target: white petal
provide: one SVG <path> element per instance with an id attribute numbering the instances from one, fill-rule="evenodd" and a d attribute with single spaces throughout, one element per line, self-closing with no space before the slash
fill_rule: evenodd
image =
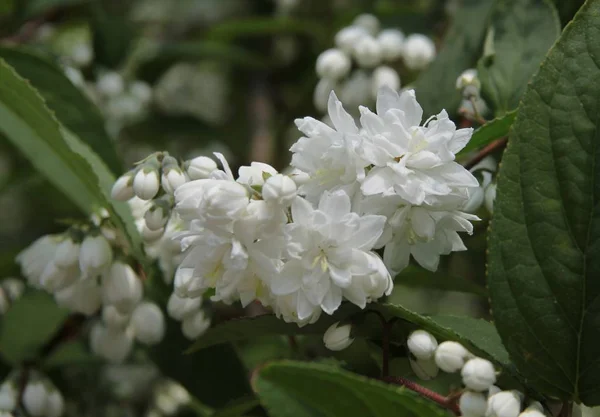
<path id="1" fill-rule="evenodd" d="M 328 113 L 331 119 L 334 126 L 339 132 L 348 133 L 358 133 L 358 129 L 356 125 L 352 116 L 347 113 L 344 109 L 342 103 L 338 99 L 334 92 L 332 91 L 329 98 L 328 105 Z"/>
<path id="2" fill-rule="evenodd" d="M 350 212 L 351 208 L 350 198 L 344 191 L 340 190 L 332 192 L 324 192 L 319 202 L 318 209 L 323 212 L 327 213 L 332 219 L 339 219 Z"/>

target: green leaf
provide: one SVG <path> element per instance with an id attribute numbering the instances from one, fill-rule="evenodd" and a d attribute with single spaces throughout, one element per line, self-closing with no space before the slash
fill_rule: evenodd
<path id="1" fill-rule="evenodd" d="M 131 22 L 123 16 L 115 13 L 109 14 L 99 2 L 93 3 L 91 24 L 92 26 L 92 38 L 95 58 L 96 62 L 113 69 L 117 68 L 123 64 L 130 50 L 135 33 Z"/>
<path id="2" fill-rule="evenodd" d="M 251 395 L 250 396 L 246 396 L 233 401 L 225 406 L 226 407 L 221 408 L 212 414 L 211 417 L 238 417 L 243 415 L 255 408 L 261 405 L 259 401 L 255 396 Z"/>
<path id="3" fill-rule="evenodd" d="M 0 329 L 0 353 L 4 359 L 13 365 L 18 365 L 25 361 L 35 359 L 44 345 L 59 329 L 69 313 L 64 309 L 59 308 L 51 296 L 41 291 L 29 291 L 13 303 L 2 318 Z"/>
<path id="4" fill-rule="evenodd" d="M 502 115 L 517 107 L 529 80 L 536 70 L 549 49 L 560 34 L 560 23 L 558 15 L 552 3 L 548 0 L 498 0 L 491 17 L 491 24 L 488 35 L 494 54 L 489 57 L 483 57 L 478 64 L 478 74 L 482 84 L 482 95 L 493 108 L 496 115 Z"/>
<path id="5" fill-rule="evenodd" d="M 79 366 L 93 364 L 101 365 L 103 363 L 101 358 L 92 354 L 89 348 L 80 340 L 76 340 L 60 344 L 44 361 L 43 366 L 47 370 L 62 368 L 68 366 Z"/>
<path id="6" fill-rule="evenodd" d="M 415 83 L 415 89 L 419 102 L 423 108 L 425 116 L 435 115 L 445 108 L 450 114 L 456 113 L 460 104 L 461 98 L 460 92 L 456 90 L 456 79 L 463 71 L 473 66 L 480 55 L 481 46 L 485 35 L 488 16 L 491 11 L 495 0 L 464 0 L 460 9 L 456 12 L 454 20 L 444 40 L 444 44 L 436 59 L 429 68 L 422 73 Z"/>
<path id="7" fill-rule="evenodd" d="M 91 147 L 103 160 L 113 173 L 120 173 L 122 168 L 113 143 L 105 131 L 104 120 L 97 108 L 84 94 L 81 90 L 74 86 L 66 77 L 61 69 L 45 58 L 37 54 L 20 49 L 6 48 L 0 48 L 0 56 L 19 73 L 19 75 L 28 80 L 39 92 L 45 100 L 47 107 L 53 111 L 60 122 Z"/>
<path id="8" fill-rule="evenodd" d="M 38 15 L 47 12 L 52 9 L 60 7 L 73 6 L 77 5 L 91 2 L 93 0 L 26 0 L 26 7 L 25 11 L 27 16 Z"/>
<path id="9" fill-rule="evenodd" d="M 324 365 L 287 361 L 269 364 L 262 368 L 254 375 L 253 386 L 271 417 L 337 416 L 384 417 L 395 415 L 410 417 L 448 416 L 447 412 L 433 403 L 402 387 L 390 385 L 329 366 Z"/>
<path id="10" fill-rule="evenodd" d="M 142 250 L 140 237 L 135 226 L 130 210 L 126 203 L 114 202 L 110 200 L 110 192 L 114 181 L 114 177 L 104 163 L 89 147 L 60 124 L 46 106 L 41 96 L 2 59 L 0 61 L 0 130 L 32 163 L 45 177 L 86 213 L 91 213 L 95 208 L 102 207 L 107 208 L 116 227 L 123 231 L 131 246 L 132 254 L 145 265 L 145 256 Z"/>
<path id="11" fill-rule="evenodd" d="M 474 132 L 472 137 L 468 144 L 458 155 L 462 155 L 487 145 L 495 140 L 508 136 L 510 128 L 512 125 L 516 116 L 516 109 L 501 116 L 489 121 Z"/>
<path id="12" fill-rule="evenodd" d="M 442 272 L 432 272 L 420 267 L 411 265 L 403 270 L 400 274 L 396 276 L 394 280 L 395 284 L 417 288 L 428 288 L 446 291 L 451 291 L 467 293 L 487 297 L 487 292 L 484 287 L 479 285 L 474 282 L 458 276 L 451 276 Z"/>
<path id="13" fill-rule="evenodd" d="M 495 323 L 512 360 L 529 385 L 551 396 L 583 402 L 588 406 L 600 405 L 600 279 L 600 143 L 599 124 L 600 105 L 600 0 L 587 2 L 553 47 L 526 91 L 513 126 L 499 175 L 498 192 L 489 239 L 488 284 Z"/>

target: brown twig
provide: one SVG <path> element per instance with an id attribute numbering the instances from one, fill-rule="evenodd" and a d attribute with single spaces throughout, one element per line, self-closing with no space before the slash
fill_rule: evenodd
<path id="1" fill-rule="evenodd" d="M 507 143 L 507 138 L 501 138 L 492 142 L 483 148 L 471 159 L 464 164 L 465 169 L 471 169 L 480 162 L 487 156 L 495 152 L 496 151 L 505 147 Z"/>
<path id="2" fill-rule="evenodd" d="M 394 376 L 389 376 L 382 378 L 383 381 L 405 387 L 410 390 L 415 392 L 424 397 L 451 411 L 456 415 L 460 415 L 460 410 L 456 402 L 456 396 L 452 396 L 446 397 L 438 393 L 428 389 L 412 381 L 402 377 Z"/>

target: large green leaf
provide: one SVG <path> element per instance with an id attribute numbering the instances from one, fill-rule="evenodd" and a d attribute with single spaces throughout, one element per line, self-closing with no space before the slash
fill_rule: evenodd
<path id="1" fill-rule="evenodd" d="M 500 334 L 513 362 L 531 385 L 550 395 L 594 405 L 600 405 L 600 249 L 600 136 L 598 122 L 600 107 L 600 0 L 594 0 L 586 3 L 552 49 L 525 94 L 512 130 L 499 175 L 497 200 L 489 240 L 488 276 L 493 315 Z"/>
<path id="2" fill-rule="evenodd" d="M 4 359 L 13 365 L 18 365 L 24 361 L 35 359 L 44 345 L 58 330 L 67 316 L 68 311 L 57 306 L 52 297 L 45 293 L 38 291 L 31 291 L 26 293 L 16 301 L 2 318 L 0 326 L 0 353 Z"/>
<path id="3" fill-rule="evenodd" d="M 39 93 L 25 80 L 18 75 L 4 60 L 0 60 L 0 130 L 31 162 L 43 175 L 80 208 L 87 213 L 98 207 L 107 208 L 115 225 L 124 232 L 131 246 L 132 252 L 140 262 L 145 263 L 145 259 L 141 245 L 141 239 L 137 231 L 127 204 L 111 201 L 110 192 L 115 178 L 100 158 L 83 142 L 60 124 L 46 105 Z"/>
<path id="4" fill-rule="evenodd" d="M 272 417 L 336 416 L 385 417 L 394 415 L 422 417 L 449 415 L 446 411 L 405 388 L 390 385 L 360 376 L 331 366 L 288 361 L 269 364 L 262 368 L 254 375 L 253 385 L 263 404 Z"/>
<path id="5" fill-rule="evenodd" d="M 28 80 L 39 92 L 45 100 L 46 104 L 56 115 L 61 124 L 70 130 L 91 147 L 93 151 L 97 153 L 114 173 L 118 174 L 123 170 L 112 141 L 105 131 L 104 120 L 95 105 L 85 96 L 83 92 L 72 84 L 66 77 L 60 68 L 40 55 L 20 49 L 10 48 L 0 48 L 0 56 L 19 73 L 19 75 Z"/>
<path id="6" fill-rule="evenodd" d="M 511 111 L 502 116 L 489 121 L 474 132 L 471 139 L 465 148 L 461 150 L 460 155 L 463 155 L 486 145 L 497 139 L 507 136 L 516 116 L 516 111 Z"/>
<path id="7" fill-rule="evenodd" d="M 465 70 L 473 66 L 480 55 L 481 46 L 485 35 L 488 17 L 494 4 L 494 0 L 464 0 L 460 9 L 456 12 L 454 20 L 445 38 L 443 47 L 432 64 L 418 79 L 415 84 L 416 94 L 426 116 L 437 114 L 444 108 L 451 114 L 457 112 L 462 96 L 455 86 L 457 77 Z"/>
<path id="8" fill-rule="evenodd" d="M 487 51 L 478 64 L 478 71 L 482 86 L 482 93 L 494 110 L 497 115 L 501 115 L 517 107 L 526 87 L 527 83 L 536 70 L 549 49 L 560 34 L 560 23 L 558 15 L 552 3 L 548 0 L 498 0 L 492 14 L 490 27 L 486 44 L 490 45 L 491 51 Z"/>

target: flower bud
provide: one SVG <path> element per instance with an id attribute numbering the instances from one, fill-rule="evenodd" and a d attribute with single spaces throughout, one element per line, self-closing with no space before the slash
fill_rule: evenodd
<path id="1" fill-rule="evenodd" d="M 43 288 L 49 292 L 53 293 L 68 286 L 73 284 L 79 276 L 79 270 L 77 267 L 61 268 L 57 266 L 53 260 L 46 267 L 40 278 L 40 283 Z"/>
<path id="2" fill-rule="evenodd" d="M 129 312 L 141 301 L 143 293 L 143 289 L 141 281 L 137 276 L 131 267 L 127 264 L 117 261 L 112 264 L 109 270 L 104 273 L 102 277 L 102 288 L 103 302 L 108 305 L 114 305 L 121 313 L 125 313 Z"/>
<path id="3" fill-rule="evenodd" d="M 129 86 L 130 93 L 132 96 L 144 104 L 149 103 L 152 98 L 152 89 L 150 85 L 145 82 L 141 81 L 135 81 Z"/>
<path id="4" fill-rule="evenodd" d="M 430 380 L 436 377 L 439 373 L 439 369 L 435 363 L 434 359 L 425 359 L 427 360 L 419 359 L 414 360 L 411 358 L 409 358 L 409 363 L 413 371 L 417 377 L 423 380 Z"/>
<path id="5" fill-rule="evenodd" d="M 352 24 L 354 26 L 360 27 L 365 29 L 369 34 L 374 35 L 379 31 L 380 24 L 378 19 L 373 14 L 365 13 L 360 15 L 355 18 Z"/>
<path id="6" fill-rule="evenodd" d="M 401 57 L 403 50 L 404 38 L 405 38 L 404 34 L 400 31 L 396 29 L 387 29 L 382 31 L 381 31 L 377 37 L 377 40 L 380 45 L 383 59 L 386 60 L 393 61 Z"/>
<path id="7" fill-rule="evenodd" d="M 47 402 L 46 407 L 47 405 L 46 417 L 59 417 L 63 415 L 64 411 L 64 400 L 62 395 L 57 389 L 53 389 L 47 396 Z"/>
<path id="8" fill-rule="evenodd" d="M 71 238 L 67 237 L 57 246 L 56 251 L 54 258 L 54 262 L 58 267 L 65 268 L 75 265 L 78 263 L 80 249 L 81 245 L 78 243 L 74 242 Z"/>
<path id="9" fill-rule="evenodd" d="M 169 215 L 165 209 L 162 205 L 153 204 L 146 212 L 144 216 L 145 224 L 148 229 L 152 231 L 157 231 L 163 229 L 167 223 L 169 219 Z"/>
<path id="10" fill-rule="evenodd" d="M 101 235 L 87 235 L 84 239 L 81 245 L 79 256 L 79 266 L 82 273 L 82 278 L 93 278 L 101 273 L 109 266 L 112 261 L 113 255 L 112 250 L 109 243 L 105 237 Z"/>
<path id="11" fill-rule="evenodd" d="M 465 212 L 469 213 L 473 213 L 477 212 L 483 203 L 484 199 L 484 189 L 481 187 L 476 187 L 468 189 L 469 198 L 465 204 L 462 209 Z"/>
<path id="12" fill-rule="evenodd" d="M 372 93 L 374 98 L 376 98 L 378 94 L 380 88 L 384 87 L 388 87 L 394 90 L 398 90 L 400 87 L 400 78 L 397 72 L 393 68 L 386 66 L 379 66 L 374 70 L 373 75 L 373 89 Z"/>
<path id="13" fill-rule="evenodd" d="M 146 167 L 141 169 L 135 174 L 133 182 L 133 188 L 134 192 L 140 199 L 145 200 L 149 200 L 155 197 L 159 190 L 159 181 L 158 172 L 153 168 Z"/>
<path id="14" fill-rule="evenodd" d="M 407 346 L 410 352 L 418 359 L 426 360 L 432 358 L 433 355 L 438 345 L 437 341 L 433 335 L 426 331 L 422 330 L 416 330 L 410 334 L 407 342 Z"/>
<path id="15" fill-rule="evenodd" d="M 434 358 L 436 363 L 439 368 L 446 372 L 451 373 L 461 370 L 465 363 L 472 355 L 459 343 L 451 341 L 446 341 L 441 343 L 435 351 Z"/>
<path id="16" fill-rule="evenodd" d="M 354 340 L 351 336 L 351 332 L 352 328 L 351 324 L 347 324 L 340 326 L 340 322 L 336 322 L 328 328 L 324 334 L 323 339 L 326 348 L 333 351 L 340 351 L 345 349 L 352 344 Z"/>
<path id="17" fill-rule="evenodd" d="M 78 280 L 70 286 L 61 289 L 54 293 L 54 297 L 58 305 L 67 308 L 85 315 L 92 315 L 100 308 L 102 301 L 101 290 L 94 279 L 90 279 L 86 280 Z"/>
<path id="18" fill-rule="evenodd" d="M 25 290 L 25 284 L 21 280 L 14 278 L 4 278 L 0 283 L 5 293 L 11 301 L 14 301 L 21 297 L 21 296 Z"/>
<path id="19" fill-rule="evenodd" d="M 162 237 L 164 235 L 165 229 L 164 227 L 156 230 L 152 230 L 148 228 L 146 223 L 144 221 L 143 226 L 141 232 L 142 238 L 145 243 L 152 243 L 156 241 Z"/>
<path id="20" fill-rule="evenodd" d="M 435 44 L 427 36 L 420 34 L 412 34 L 405 39 L 403 54 L 405 65 L 412 70 L 421 70 L 428 66 L 435 58 L 436 54 Z"/>
<path id="21" fill-rule="evenodd" d="M 494 385 L 492 385 L 487 391 L 487 395 L 488 399 L 493 395 L 502 391 L 498 386 Z"/>
<path id="22" fill-rule="evenodd" d="M 167 307 L 167 311 L 169 316 L 176 320 L 183 320 L 187 316 L 195 312 L 201 307 L 202 303 L 202 297 L 192 298 L 185 298 L 179 297 L 176 293 L 172 293 L 168 301 Z"/>
<path id="23" fill-rule="evenodd" d="M 487 398 L 482 394 L 477 392 L 469 391 L 464 391 L 460 397 L 458 405 L 462 416 L 469 417 L 482 417 L 485 415 L 487 408 Z"/>
<path id="24" fill-rule="evenodd" d="M 265 183 L 265 179 L 275 175 L 278 173 L 273 167 L 267 164 L 259 162 L 252 162 L 250 166 L 243 166 L 239 168 L 238 173 L 238 177 L 237 182 L 243 184 L 251 186 L 261 186 Z"/>
<path id="25" fill-rule="evenodd" d="M 456 89 L 463 91 L 463 96 L 466 97 L 475 96 L 479 96 L 479 91 L 481 87 L 481 83 L 478 77 L 478 73 L 476 69 L 467 69 L 457 78 L 456 83 Z"/>
<path id="26" fill-rule="evenodd" d="M 173 195 L 175 190 L 175 189 L 187 182 L 185 176 L 179 167 L 172 167 L 163 169 L 163 174 L 161 180 L 162 186 L 166 193 Z"/>
<path id="27" fill-rule="evenodd" d="M 496 381 L 496 374 L 493 365 L 490 361 L 477 357 L 467 361 L 463 367 L 461 373 L 463 382 L 467 388 L 476 391 L 487 391 Z"/>
<path id="28" fill-rule="evenodd" d="M 204 156 L 199 156 L 188 161 L 186 171 L 188 175 L 191 180 L 206 179 L 210 177 L 210 174 L 218 169 L 216 162 L 212 159 L 208 157 Z"/>
<path id="29" fill-rule="evenodd" d="M 289 177 L 295 182 L 297 187 L 299 187 L 307 183 L 310 179 L 310 175 L 300 170 L 301 169 L 293 168 L 289 174 Z"/>
<path id="30" fill-rule="evenodd" d="M 342 51 L 338 49 L 333 48 L 323 51 L 318 57 L 316 61 L 316 72 L 319 77 L 333 80 L 337 80 L 347 75 L 351 67 L 351 62 L 349 57 Z"/>
<path id="31" fill-rule="evenodd" d="M 365 36 L 358 41 L 355 46 L 353 50 L 353 54 L 357 62 L 360 67 L 369 68 L 375 67 L 377 65 L 381 62 L 382 54 L 380 46 L 376 39 L 370 36 Z"/>
<path id="32" fill-rule="evenodd" d="M 365 28 L 357 26 L 349 26 L 340 30 L 335 36 L 335 42 L 336 46 L 342 50 L 347 53 L 351 53 L 358 41 L 364 37 L 369 35 L 368 31 Z"/>
<path id="33" fill-rule="evenodd" d="M 118 364 L 123 362 L 130 352 L 133 344 L 133 336 L 132 332 L 127 330 L 123 331 L 116 329 L 107 328 L 102 323 L 98 322 L 92 328 L 90 335 L 90 345 L 93 352 L 97 355 L 107 360 L 112 363 Z"/>
<path id="34" fill-rule="evenodd" d="M 175 271 L 174 284 L 174 291 L 180 298 L 192 298 L 201 297 L 207 288 L 203 286 L 203 279 L 194 276 L 194 268 L 180 267 Z"/>
<path id="35" fill-rule="evenodd" d="M 36 288 L 40 288 L 40 278 L 48 263 L 53 260 L 58 245 L 58 241 L 55 235 L 45 235 L 34 242 L 24 250 L 17 255 L 16 260 L 21 266 L 22 272 L 30 285 Z"/>
<path id="36" fill-rule="evenodd" d="M 497 186 L 496 183 L 491 183 L 493 184 L 489 184 L 485 191 L 484 198 L 484 203 L 486 208 L 490 214 L 493 214 L 493 209 L 494 203 L 496 196 L 496 190 Z"/>
<path id="37" fill-rule="evenodd" d="M 125 174 L 117 179 L 112 188 L 111 193 L 111 198 L 118 201 L 126 201 L 134 197 L 135 194 L 132 186 L 133 182 L 133 177 L 129 174 Z"/>
<path id="38" fill-rule="evenodd" d="M 97 81 L 96 86 L 98 90 L 101 94 L 106 96 L 113 97 L 122 94 L 124 90 L 124 82 L 122 76 L 115 72 L 106 72 L 99 76 Z"/>
<path id="39" fill-rule="evenodd" d="M 543 406 L 542 408 L 540 403 L 540 406 L 531 406 L 527 407 L 524 411 L 520 413 L 518 417 L 546 417 L 543 411 Z M 575 413 L 573 413 L 574 417 Z"/>
<path id="40" fill-rule="evenodd" d="M 517 391 L 503 391 L 496 394 L 489 398 L 486 413 L 486 417 L 518 417 L 521 410 L 521 394 Z"/>
<path id="41" fill-rule="evenodd" d="M 182 323 L 182 332 L 186 338 L 192 340 L 197 338 L 203 334 L 210 326 L 210 320 L 206 318 L 202 310 L 198 310 L 196 313 L 186 317 Z"/>
<path id="42" fill-rule="evenodd" d="M 262 188 L 262 196 L 265 201 L 272 201 L 282 206 L 289 206 L 297 195 L 297 190 L 296 183 L 289 177 L 281 174 L 277 174 L 268 178 Z"/>
<path id="43" fill-rule="evenodd" d="M 121 313 L 115 306 L 111 305 L 105 305 L 102 310 L 102 320 L 107 327 L 122 330 L 126 328 L 130 320 L 130 316 L 126 314 Z"/>
<path id="44" fill-rule="evenodd" d="M 16 408 L 18 399 L 18 393 L 15 387 L 12 382 L 8 381 L 3 383 L 0 387 L 0 410 L 12 411 Z"/>
<path id="45" fill-rule="evenodd" d="M 145 302 L 138 305 L 133 312 L 131 319 L 132 326 L 136 339 L 140 342 L 147 345 L 153 345 L 158 343 L 163 339 L 165 332 L 165 319 L 162 311 L 156 304 L 149 302 Z"/>
<path id="46" fill-rule="evenodd" d="M 46 417 L 48 392 L 42 381 L 36 380 L 28 382 L 23 392 L 23 396 L 22 398 L 23 404 L 28 414 L 33 417 Z"/>

